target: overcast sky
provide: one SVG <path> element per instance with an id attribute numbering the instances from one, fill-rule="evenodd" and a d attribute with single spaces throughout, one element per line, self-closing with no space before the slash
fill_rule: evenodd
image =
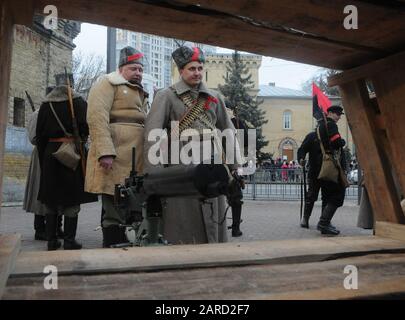
<path id="1" fill-rule="evenodd" d="M 259 84 L 267 84 L 270 82 L 275 82 L 276 86 L 300 90 L 302 83 L 311 78 L 319 69 L 319 67 L 268 57 L 263 57 L 262 65 L 259 71 Z M 85 23 L 81 24 L 81 31 L 77 38 L 73 41 L 77 45 L 76 49 L 86 55 L 92 53 L 106 57 L 106 39 L 107 27 Z M 218 48 L 218 52 L 231 52 L 230 50 Z"/>

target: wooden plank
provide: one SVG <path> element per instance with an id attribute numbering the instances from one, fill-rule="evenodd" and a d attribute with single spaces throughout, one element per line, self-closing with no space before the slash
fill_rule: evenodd
<path id="1" fill-rule="evenodd" d="M 358 254 L 368 252 L 378 252 L 382 250 L 405 250 L 405 242 L 379 238 L 371 237 L 346 237 L 299 240 L 299 246 L 297 240 L 265 241 L 196 245 L 182 245 L 158 247 L 143 247 L 123 249 L 100 249 L 73 251 L 36 252 L 22 252 L 19 256 L 12 277 L 32 275 L 42 276 L 44 265 L 55 265 L 58 269 L 58 274 L 88 274 L 122 272 L 137 272 L 157 270 L 205 267 L 236 266 L 254 264 L 274 264 L 319 261 L 332 258 L 338 255 Z"/>
<path id="2" fill-rule="evenodd" d="M 335 75 L 328 78 L 328 84 L 330 87 L 350 82 L 353 82 L 360 79 L 364 79 L 372 77 L 374 75 L 379 75 L 383 73 L 388 69 L 394 68 L 398 65 L 403 65 L 405 58 L 405 51 L 403 51 L 388 57 L 381 59 L 375 61 L 371 63 L 366 63 L 361 66 L 351 69 Z"/>
<path id="3" fill-rule="evenodd" d="M 56 0 L 52 2 L 58 9 L 59 17 L 106 25 L 131 30 L 204 43 L 230 48 L 236 48 L 240 50 L 312 64 L 339 69 L 346 69 L 386 55 L 363 48 L 355 48 L 351 45 L 331 42 L 325 42 L 308 35 L 288 33 L 284 31 L 261 27 L 235 17 L 231 17 L 219 14 L 212 14 L 184 11 L 170 7 L 162 7 L 155 4 L 125 0 L 121 0 L 118 5 L 116 1 L 109 0 L 99 1 L 92 0 L 88 1 L 72 0 L 68 2 L 61 0 Z M 36 1 L 36 12 L 42 12 L 44 5 L 49 4 L 47 0 Z"/>
<path id="4" fill-rule="evenodd" d="M 402 190 L 401 194 L 405 197 L 405 149 L 403 146 L 405 139 L 405 114 L 404 110 L 405 102 L 405 57 L 400 63 L 393 65 L 377 75 L 373 76 L 371 80 L 374 86 L 379 107 L 382 115 L 385 119 L 387 136 L 391 148 L 391 153 L 389 154 L 390 160 L 394 168 L 395 173 Z"/>
<path id="5" fill-rule="evenodd" d="M 34 7 L 34 0 L 12 0 L 14 1 L 10 1 L 10 5 L 13 16 L 14 23 L 31 27 L 33 23 Z"/>
<path id="6" fill-rule="evenodd" d="M 405 6 L 376 5 L 361 1 L 354 0 L 349 3 L 345 0 L 326 1 L 300 0 L 298 5 L 297 0 L 267 0 L 263 1 L 253 0 L 203 0 L 198 2 L 201 8 L 205 8 L 226 14 L 247 17 L 257 23 L 266 23 L 271 26 L 289 28 L 316 35 L 325 39 L 334 40 L 386 50 L 396 51 L 398 47 L 403 47 L 405 40 Z M 346 30 L 343 25 L 343 20 L 348 15 L 343 13 L 343 8 L 349 4 L 357 7 L 359 16 L 359 30 Z M 190 5 L 195 4 L 196 0 L 180 0 L 175 2 Z"/>
<path id="7" fill-rule="evenodd" d="M 72 275 L 68 276 L 58 275 L 58 290 L 45 290 L 43 286 L 43 277 L 32 277 L 10 278 L 5 292 L 4 299 L 130 299 L 176 300 L 191 299 L 211 300 L 234 299 L 242 300 L 257 299 L 333 299 L 368 298 L 386 296 L 394 294 L 405 296 L 405 254 L 370 254 L 370 255 L 342 258 L 322 262 L 274 265 L 270 264 L 228 267 L 203 268 L 134 273 L 99 275 Z M 348 290 L 344 288 L 344 280 L 349 275 L 343 271 L 347 265 L 356 266 L 358 274 L 358 290 Z"/>
<path id="8" fill-rule="evenodd" d="M 376 236 L 404 241 L 405 241 L 405 225 L 400 225 L 398 224 L 381 221 L 376 221 L 375 232 Z"/>
<path id="9" fill-rule="evenodd" d="M 20 250 L 21 240 L 21 236 L 17 234 L 9 235 L 0 235 L 0 300 L 4 292 L 8 278 L 12 270 L 13 270 L 18 253 Z"/>
<path id="10" fill-rule="evenodd" d="M 0 205 L 1 203 L 2 194 L 3 170 L 4 162 L 3 158 L 5 143 L 5 135 L 8 117 L 8 100 L 9 86 L 11 62 L 11 58 L 13 34 L 13 25 L 12 14 L 7 2 L 1 2 L 0 5 Z M 0 206 L 0 212 L 1 210 L 1 204 Z"/>
<path id="11" fill-rule="evenodd" d="M 369 104 L 369 95 L 364 81 L 356 81 L 349 83 L 344 83 L 339 86 L 345 111 L 353 136 L 356 147 L 359 160 L 367 178 L 365 181 L 366 187 L 369 194 L 370 200 L 376 220 L 393 222 L 398 223 L 404 223 L 405 221 L 397 194 L 391 171 L 391 166 L 388 155 L 384 153 L 383 145 L 376 129 L 375 124 L 375 114 L 372 107 Z"/>

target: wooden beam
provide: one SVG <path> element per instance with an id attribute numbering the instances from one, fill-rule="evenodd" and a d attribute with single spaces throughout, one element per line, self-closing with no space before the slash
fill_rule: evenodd
<path id="1" fill-rule="evenodd" d="M 404 110 L 405 104 L 405 58 L 396 64 L 392 63 L 391 67 L 386 69 L 382 72 L 370 78 L 374 86 L 380 111 L 385 120 L 386 130 L 391 152 L 389 155 L 390 160 L 393 166 L 401 188 L 401 194 L 405 197 L 405 150 L 404 146 L 405 138 L 405 114 Z"/>
<path id="2" fill-rule="evenodd" d="M 5 136 L 8 117 L 8 102 L 9 86 L 11 63 L 11 58 L 13 39 L 13 15 L 8 2 L 0 2 L 0 210 L 1 212 L 2 190 L 4 158 Z"/>
<path id="3" fill-rule="evenodd" d="M 108 0 L 99 1 L 93 0 L 86 1 L 74 0 L 68 1 L 58 0 L 52 2 L 58 9 L 59 18 L 75 19 L 80 21 L 101 24 L 136 31 L 171 37 L 230 48 L 236 48 L 240 50 L 312 64 L 339 69 L 346 69 L 378 58 L 380 54 L 367 49 L 355 48 L 340 43 L 326 42 L 317 39 L 313 39 L 301 34 L 289 34 L 282 30 L 276 30 L 256 25 L 240 19 L 219 14 L 206 14 L 199 12 L 191 12 L 169 7 L 162 7 L 157 4 L 126 0 L 121 0 L 118 5 L 116 1 Z M 44 0 L 38 0 L 36 4 L 37 13 L 42 13 L 43 7 L 50 1 Z"/>
<path id="4" fill-rule="evenodd" d="M 303 263 L 272 265 L 273 264 L 169 270 L 156 270 L 156 272 L 124 273 L 100 275 L 58 275 L 58 290 L 44 290 L 44 277 L 30 277 L 10 278 L 3 299 L 16 300 L 94 299 L 167 300 L 177 301 L 182 300 L 220 300 L 224 299 L 246 301 L 252 299 L 313 299 L 392 298 L 403 298 L 405 293 L 405 253 L 368 254 L 348 257 L 337 256 L 332 260 L 309 263 Z M 347 290 L 344 285 L 349 275 L 346 270 L 348 265 L 357 267 L 358 285 L 357 289 Z M 354 276 L 353 269 L 349 272 Z M 354 280 L 348 282 L 354 285 Z"/>
<path id="5" fill-rule="evenodd" d="M 122 249 L 98 249 L 74 251 L 34 252 L 22 252 L 19 256 L 12 277 L 43 276 L 43 266 L 48 265 L 55 265 L 58 269 L 58 275 L 115 273 L 120 272 L 141 272 L 174 269 L 181 269 L 268 264 L 277 265 L 321 261 L 327 260 L 339 256 L 353 256 L 373 252 L 377 252 L 405 250 L 405 242 L 371 236 L 363 236 L 361 237 L 347 237 L 312 239 L 301 239 L 298 246 L 296 240 L 270 241 L 261 241 L 237 243 L 206 244 L 200 245 L 183 245 L 156 247 L 142 247 Z"/>
<path id="6" fill-rule="evenodd" d="M 394 68 L 398 65 L 403 65 L 405 58 L 405 51 L 392 55 L 382 59 L 377 60 L 371 63 L 366 63 L 360 66 L 343 72 L 335 75 L 328 78 L 328 84 L 330 87 L 362 79 L 370 78 L 370 77 L 384 73 L 386 70 Z"/>
<path id="7" fill-rule="evenodd" d="M 405 224 L 405 219 L 400 206 L 400 201 L 397 194 L 391 171 L 391 164 L 388 157 L 384 151 L 383 146 L 375 126 L 375 114 L 370 102 L 369 96 L 365 82 L 361 80 L 342 84 L 339 87 L 346 114 L 357 150 L 359 161 L 367 177 L 365 180 L 366 187 L 369 194 L 370 200 L 376 220 Z"/>
<path id="8" fill-rule="evenodd" d="M 277 27 L 290 28 L 321 37 L 325 39 L 338 41 L 394 52 L 404 48 L 405 38 L 405 5 L 394 7 L 388 5 L 377 5 L 358 0 L 354 0 L 349 2 L 345 0 L 325 1 L 300 0 L 298 4 L 296 0 L 235 0 L 231 1 L 225 0 L 176 0 L 176 3 L 187 5 L 194 5 L 198 2 L 200 8 L 205 8 L 226 14 L 247 17 L 257 23 L 263 23 Z M 348 4 L 356 6 L 358 10 L 359 30 L 348 30 L 344 28 L 343 23 L 345 16 L 344 9 Z"/>
<path id="9" fill-rule="evenodd" d="M 13 16 L 14 24 L 18 24 L 28 26 L 26 27 L 31 27 L 33 23 L 34 7 L 35 7 L 34 2 L 34 0 L 7 0 L 10 4 L 11 12 L 12 10 Z"/>
<path id="10" fill-rule="evenodd" d="M 17 234 L 11 235 L 0 235 L 0 300 L 4 292 L 8 278 L 13 269 L 15 264 L 16 258 L 20 250 L 21 236 Z"/>
<path id="11" fill-rule="evenodd" d="M 375 235 L 384 238 L 388 238 L 398 240 L 405 241 L 405 225 L 401 225 L 393 223 L 381 221 L 376 221 L 375 230 Z"/>

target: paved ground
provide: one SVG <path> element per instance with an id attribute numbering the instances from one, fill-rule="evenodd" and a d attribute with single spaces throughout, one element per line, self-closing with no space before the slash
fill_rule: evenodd
<path id="1" fill-rule="evenodd" d="M 320 202 L 316 203 L 312 217 L 310 221 L 310 229 L 304 229 L 299 227 L 299 216 L 300 202 L 296 201 L 254 201 L 246 200 L 243 209 L 243 221 L 241 228 L 244 234 L 239 238 L 231 238 L 229 230 L 229 240 L 233 242 L 260 240 L 274 240 L 293 239 L 316 238 L 322 237 L 316 229 L 316 224 L 320 215 Z M 0 222 L 0 233 L 12 233 L 16 232 L 22 234 L 22 250 L 46 250 L 46 241 L 34 241 L 33 220 L 33 215 L 23 211 L 21 206 L 1 207 Z M 94 230 L 99 226 L 101 202 L 83 205 L 79 218 L 79 223 L 77 239 L 84 245 L 84 248 L 100 248 L 102 236 L 101 230 Z M 364 230 L 356 227 L 358 210 L 357 202 L 351 201 L 346 201 L 345 205 L 338 210 L 333 221 L 334 225 L 341 230 L 341 236 L 348 236 L 371 235 L 373 230 Z M 229 225 L 232 220 L 228 220 Z"/>

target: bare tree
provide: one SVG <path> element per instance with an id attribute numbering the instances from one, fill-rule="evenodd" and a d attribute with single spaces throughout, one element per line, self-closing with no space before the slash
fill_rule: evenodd
<path id="1" fill-rule="evenodd" d="M 106 69 L 105 60 L 102 56 L 94 54 L 85 55 L 81 52 L 75 52 L 73 55 L 72 67 L 72 71 L 74 79 L 74 87 L 75 91 L 87 98 L 89 91 L 91 87 L 98 77 L 104 74 Z"/>
<path id="2" fill-rule="evenodd" d="M 327 78 L 340 72 L 332 69 L 328 69 L 322 68 L 311 78 L 303 83 L 302 85 L 302 89 L 303 91 L 308 93 L 312 93 L 312 83 L 315 83 L 321 90 L 323 92 L 329 95 L 334 96 L 340 96 L 340 94 L 337 87 L 329 87 L 327 83 Z"/>

